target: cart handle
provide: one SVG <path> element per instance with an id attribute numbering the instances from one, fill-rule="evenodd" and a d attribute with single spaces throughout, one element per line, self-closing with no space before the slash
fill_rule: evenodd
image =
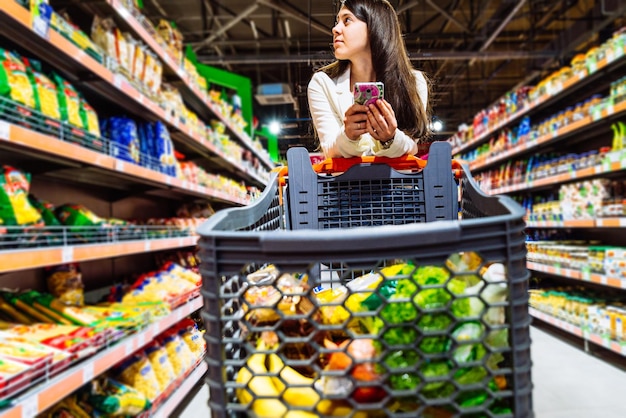
<path id="1" fill-rule="evenodd" d="M 352 167 L 359 164 L 386 164 L 397 170 L 420 170 L 425 168 L 427 164 L 427 160 L 411 155 L 403 155 L 405 156 L 395 158 L 375 156 L 368 156 L 345 158 L 328 158 L 311 166 L 316 173 L 324 173 L 329 174 L 341 172 L 345 172 Z M 459 161 L 453 159 L 451 168 L 454 174 L 457 179 L 462 177 L 462 167 Z M 279 179 L 288 176 L 288 166 L 282 166 L 274 169 L 278 173 Z"/>

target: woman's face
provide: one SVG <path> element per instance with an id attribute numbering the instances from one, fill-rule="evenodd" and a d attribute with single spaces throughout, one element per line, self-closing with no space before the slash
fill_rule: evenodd
<path id="1" fill-rule="evenodd" d="M 352 60 L 359 55 L 363 53 L 370 54 L 370 49 L 366 23 L 357 19 L 352 12 L 343 5 L 337 16 L 337 21 L 332 30 L 333 36 L 333 44 L 336 58 L 340 60 Z"/>

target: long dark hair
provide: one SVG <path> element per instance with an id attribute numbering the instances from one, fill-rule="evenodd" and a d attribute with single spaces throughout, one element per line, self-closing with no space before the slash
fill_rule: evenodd
<path id="1" fill-rule="evenodd" d="M 385 99 L 393 106 L 399 128 L 411 137 L 417 140 L 427 138 L 430 132 L 430 107 L 428 103 L 424 104 L 418 92 L 412 66 L 407 53 L 398 17 L 392 5 L 386 0 L 345 0 L 340 3 L 353 13 L 356 18 L 366 23 L 372 56 L 372 62 L 377 80 L 383 82 L 385 86 Z M 350 64 L 349 60 L 338 60 L 333 63 L 320 69 L 334 79 L 345 72 Z M 424 74 L 427 86 L 429 82 Z"/>

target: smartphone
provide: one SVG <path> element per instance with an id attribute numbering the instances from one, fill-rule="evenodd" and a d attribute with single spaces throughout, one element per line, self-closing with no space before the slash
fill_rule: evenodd
<path id="1" fill-rule="evenodd" d="M 367 105 L 374 103 L 378 99 L 384 99 L 384 84 L 381 82 L 366 82 L 362 83 L 354 83 L 354 102 L 358 104 Z"/>

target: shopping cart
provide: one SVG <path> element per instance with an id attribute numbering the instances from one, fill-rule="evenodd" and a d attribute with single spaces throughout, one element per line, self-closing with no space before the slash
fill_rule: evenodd
<path id="1" fill-rule="evenodd" d="M 220 211 L 199 229 L 207 348 L 209 402 L 213 417 L 379 416 L 400 417 L 533 417 L 525 239 L 522 208 L 508 197 L 490 197 L 481 192 L 465 166 L 452 161 L 449 143 L 432 143 L 428 162 L 408 157 L 391 161 L 379 158 L 328 160 L 312 167 L 305 149 L 289 149 L 287 167 L 275 172 L 262 196 L 251 206 Z"/>

